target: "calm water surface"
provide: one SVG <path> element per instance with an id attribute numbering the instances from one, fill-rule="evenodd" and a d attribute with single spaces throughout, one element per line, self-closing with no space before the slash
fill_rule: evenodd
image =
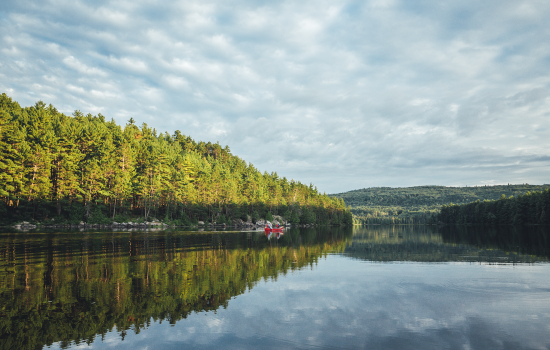
<path id="1" fill-rule="evenodd" d="M 97 232 L 54 232 L 0 233 L 0 349 L 82 348 L 159 349 L 201 348 L 330 349 L 550 349 L 550 234 L 547 228 L 442 228 L 395 226 L 396 227 L 292 229 L 279 236 L 266 237 L 262 232 L 193 232 L 171 231 Z"/>

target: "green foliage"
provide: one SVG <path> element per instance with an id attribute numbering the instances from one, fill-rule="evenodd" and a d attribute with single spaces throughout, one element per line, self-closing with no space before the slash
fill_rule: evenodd
<path id="1" fill-rule="evenodd" d="M 271 212 L 267 212 L 266 217 L 265 215 L 265 219 L 271 222 L 272 220 L 273 222 L 273 216 Z"/>
<path id="2" fill-rule="evenodd" d="M 382 187 L 368 188 L 330 195 L 332 197 L 344 199 L 347 205 L 350 205 L 355 208 L 362 206 L 373 207 L 392 207 L 396 208 L 403 207 L 409 208 L 416 207 L 425 207 L 430 208 L 452 203 L 459 204 L 465 204 L 478 200 L 482 201 L 487 199 L 496 200 L 504 195 L 508 197 L 514 195 L 524 194 L 530 191 L 540 191 L 550 186 L 550 185 L 534 185 L 522 184 L 520 185 L 508 185 L 486 186 L 462 187 L 428 186 L 420 186 L 404 188 L 396 188 Z"/>
<path id="3" fill-rule="evenodd" d="M 70 224 L 79 224 L 80 222 L 85 220 L 85 207 L 76 203 L 72 205 L 69 205 L 66 209 L 67 214 L 66 215 Z"/>
<path id="4" fill-rule="evenodd" d="M 353 217 L 351 211 L 345 211 L 343 215 L 342 223 L 345 225 L 352 225 L 353 223 Z"/>
<path id="5" fill-rule="evenodd" d="M 286 210 L 282 216 L 284 216 L 282 217 L 288 221 L 290 221 L 292 213 L 290 210 Z"/>
<path id="6" fill-rule="evenodd" d="M 296 209 L 292 212 L 291 216 L 290 221 L 291 224 L 296 225 L 300 224 L 300 218 L 298 214 L 298 211 Z"/>
<path id="7" fill-rule="evenodd" d="M 23 220 L 48 220 L 54 217 L 60 222 L 78 223 L 82 220 L 97 223 L 106 223 L 121 215 L 135 222 L 137 215 L 148 221 L 152 217 L 162 218 L 167 222 L 192 222 L 203 221 L 212 222 L 223 212 L 227 220 L 247 219 L 250 214 L 254 220 L 270 215 L 279 215 L 288 210 L 289 205 L 299 211 L 306 207 L 315 212 L 315 222 L 329 222 L 334 215 L 346 211 L 343 201 L 319 193 L 315 187 L 281 177 L 276 173 L 262 173 L 253 166 L 231 153 L 229 147 L 215 143 L 198 142 L 176 130 L 173 134 L 159 133 L 145 123 L 139 128 L 132 119 L 123 128 L 99 114 L 95 116 L 75 111 L 71 117 L 58 112 L 53 106 L 40 102 L 31 107 L 22 108 L 4 93 L 0 97 L 0 201 L 6 209 L 5 224 Z M 95 206 L 96 202 L 101 205 L 99 212 Z"/>
<path id="8" fill-rule="evenodd" d="M 254 211 L 251 216 L 251 219 L 253 223 L 257 222 L 260 218 L 260 217 L 257 211 Z"/>
<path id="9" fill-rule="evenodd" d="M 300 223 L 305 225 L 312 224 L 316 221 L 315 219 L 315 215 L 310 209 L 306 207 L 302 209 L 302 212 L 299 218 L 299 221 Z"/>
<path id="10" fill-rule="evenodd" d="M 221 214 L 218 218 L 217 223 L 220 224 L 226 224 L 227 222 L 226 218 L 224 214 Z"/>
<path id="11" fill-rule="evenodd" d="M 90 216 L 88 217 L 87 222 L 89 224 L 109 224 L 113 221 L 103 213 L 106 209 L 105 206 L 101 205 L 97 205 L 95 206 L 94 206 L 93 210 Z"/>
<path id="12" fill-rule="evenodd" d="M 130 222 L 130 218 L 128 216 L 121 214 L 116 214 L 112 221 L 120 223 Z"/>
<path id="13" fill-rule="evenodd" d="M 441 212 L 438 216 L 438 220 L 443 223 L 450 224 L 498 224 L 500 225 L 549 224 L 547 219 L 546 212 L 550 206 L 550 193 L 548 187 L 544 190 L 539 192 L 528 192 L 524 195 L 512 196 L 508 198 L 502 197 L 497 200 L 493 200 L 477 201 L 472 203 L 459 205 L 455 204 L 445 205 L 441 208 Z"/>
<path id="14" fill-rule="evenodd" d="M 334 194 L 329 196 L 344 199 L 355 218 L 356 222 L 368 224 L 436 224 L 439 212 L 444 205 L 470 203 L 479 200 L 496 200 L 502 197 L 518 196 L 528 192 L 544 190 L 548 185 L 541 186 L 524 184 L 522 185 L 509 185 L 464 187 L 422 186 L 404 188 L 391 188 L 385 187 L 356 190 L 338 194 Z M 517 217 L 510 217 L 518 223 L 525 220 L 520 213 Z"/>

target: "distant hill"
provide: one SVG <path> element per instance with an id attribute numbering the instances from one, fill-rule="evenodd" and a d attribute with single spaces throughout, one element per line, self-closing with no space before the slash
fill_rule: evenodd
<path id="1" fill-rule="evenodd" d="M 430 186 L 420 186 L 399 188 L 379 187 L 367 188 L 329 195 L 329 196 L 343 199 L 346 205 L 351 206 L 351 210 L 357 220 L 361 220 L 366 223 L 425 223 L 429 221 L 432 215 L 439 211 L 442 205 L 449 204 L 463 204 L 486 199 L 494 200 L 499 199 L 503 194 L 507 197 L 520 195 L 528 192 L 539 191 L 550 188 L 550 184 L 540 185 L 519 184 L 510 185 L 462 187 Z"/>
<path id="2" fill-rule="evenodd" d="M 540 191 L 550 187 L 550 184 L 540 185 L 519 184 L 521 185 L 514 185 L 480 186 L 468 187 L 424 186 L 407 187 L 401 188 L 379 187 L 367 188 L 329 195 L 330 196 L 344 199 L 345 203 L 353 207 L 362 206 L 401 206 L 405 207 L 422 206 L 439 206 L 452 203 L 456 204 L 469 203 L 478 200 L 492 199 L 495 200 L 500 198 L 503 193 L 507 197 L 512 195 L 516 196 L 527 192 Z"/>

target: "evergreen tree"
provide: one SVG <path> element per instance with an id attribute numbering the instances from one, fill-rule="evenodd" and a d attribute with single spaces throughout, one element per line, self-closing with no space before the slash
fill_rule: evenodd
<path id="1" fill-rule="evenodd" d="M 275 173 L 261 173 L 254 166 L 231 154 L 229 147 L 223 147 L 216 143 L 197 142 L 177 130 L 173 135 L 160 133 L 144 124 L 138 128 L 132 117 L 123 129 L 100 114 L 94 116 L 77 110 L 70 116 L 60 113 L 52 106 L 39 101 L 32 107 L 22 108 L 3 93 L 0 99 L 0 198 L 8 221 L 31 217 L 41 221 L 55 215 L 59 222 L 85 220 L 96 222 L 140 215 L 146 220 L 153 216 L 170 221 L 177 220 L 184 222 L 202 220 L 214 221 L 222 215 L 228 220 L 247 217 L 252 214 L 255 219 L 284 213 L 286 219 L 301 212 L 305 223 L 327 222 L 346 211 L 343 200 L 320 194 L 316 187 L 280 177 Z"/>
<path id="2" fill-rule="evenodd" d="M 291 224 L 296 225 L 300 224 L 300 218 L 298 214 L 297 210 L 294 210 L 291 215 L 290 222 Z"/>

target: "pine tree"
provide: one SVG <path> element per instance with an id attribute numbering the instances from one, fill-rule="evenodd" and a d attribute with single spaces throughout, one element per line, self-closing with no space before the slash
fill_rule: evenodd
<path id="1" fill-rule="evenodd" d="M 309 223 L 324 222 L 340 217 L 346 209 L 343 201 L 319 193 L 316 187 L 280 177 L 275 173 L 260 173 L 254 166 L 231 154 L 229 147 L 222 147 L 217 143 L 196 142 L 178 131 L 173 135 L 158 133 L 144 124 L 138 129 L 133 118 L 123 129 L 112 121 L 107 122 L 101 114 L 94 116 L 76 110 L 71 117 L 58 112 L 55 108 L 40 101 L 30 108 L 22 108 L 4 94 L 0 97 L 0 199 L 9 207 L 2 207 L 10 213 L 11 208 L 25 202 L 31 213 L 44 218 L 53 213 L 64 215 L 72 222 L 85 216 L 91 220 L 100 221 L 115 217 L 118 212 L 141 213 L 146 219 L 152 214 L 161 215 L 168 220 L 176 219 L 184 221 L 200 219 L 212 221 L 223 214 L 229 220 L 257 213 L 258 217 L 284 213 L 285 217 L 300 223 L 299 213 L 302 212 L 302 221 Z"/>
<path id="2" fill-rule="evenodd" d="M 0 106 L 3 106 L 0 110 L 0 197 L 4 198 L 4 201 L 11 205 L 11 198 L 21 192 L 24 185 L 21 176 L 23 167 L 21 162 L 22 158 L 18 150 L 20 148 L 19 144 L 22 140 L 17 136 L 21 134 L 17 131 L 10 115 L 8 112 L 8 107 L 11 107 L 13 103 L 4 93 L 0 97 Z"/>

